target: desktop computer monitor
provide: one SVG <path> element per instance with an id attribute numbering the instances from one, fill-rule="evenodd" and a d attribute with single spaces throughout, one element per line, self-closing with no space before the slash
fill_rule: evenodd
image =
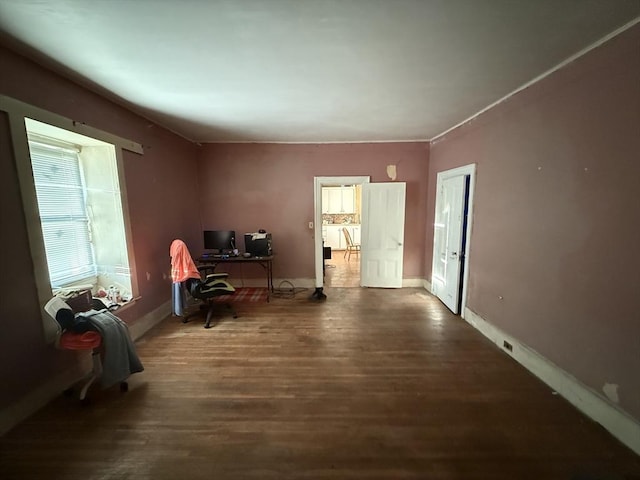
<path id="1" fill-rule="evenodd" d="M 205 250 L 214 250 L 220 254 L 228 253 L 232 251 L 236 248 L 235 237 L 235 231 L 223 230 L 208 230 L 203 232 L 204 234 L 204 246 Z"/>

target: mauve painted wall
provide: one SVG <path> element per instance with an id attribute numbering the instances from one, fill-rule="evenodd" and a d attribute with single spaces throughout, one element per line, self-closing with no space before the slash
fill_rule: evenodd
<path id="1" fill-rule="evenodd" d="M 470 262 L 468 307 L 492 324 L 520 340 L 601 394 L 605 384 L 618 384 L 619 406 L 640 420 L 640 317 L 637 300 L 640 284 L 640 198 L 638 194 L 640 175 L 640 25 L 627 31 L 431 145 L 427 247 L 431 252 L 432 246 L 436 172 L 475 162 L 478 166 Z"/>
<path id="2" fill-rule="evenodd" d="M 142 299 L 119 316 L 131 323 L 170 300 L 170 279 L 162 277 L 170 273 L 168 249 L 171 242 L 176 236 L 195 243 L 200 235 L 198 205 L 197 164 L 197 147 L 190 143 L 94 93 L 51 72 L 26 59 L 0 47 L 0 93 L 55 113 L 140 143 L 146 151 L 142 156 L 128 152 L 124 154 L 125 171 L 138 283 Z M 32 264 L 6 113 L 0 111 L 0 177 L 2 237 L 0 247 L 4 274 L 0 279 L 0 318 L 2 333 L 0 340 L 0 409 L 5 408 L 36 388 L 50 376 L 60 371 L 61 366 L 75 360 L 75 354 L 56 350 L 44 343 Z"/>
<path id="3" fill-rule="evenodd" d="M 203 146 L 199 165 L 202 223 L 204 229 L 234 229 L 238 235 L 262 228 L 272 233 L 275 253 L 274 276 L 278 279 L 314 279 L 314 233 L 307 227 L 314 217 L 314 176 L 370 176 L 372 182 L 391 181 L 386 174 L 387 165 L 397 165 L 397 181 L 407 182 L 405 225 L 404 278 L 424 278 L 427 179 L 429 158 L 428 143 L 409 143 L 335 144 L 208 144 Z"/>

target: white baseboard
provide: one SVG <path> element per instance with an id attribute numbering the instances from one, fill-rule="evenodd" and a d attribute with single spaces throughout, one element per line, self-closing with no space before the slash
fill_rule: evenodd
<path id="1" fill-rule="evenodd" d="M 280 285 L 281 282 L 291 282 L 296 287 L 315 288 L 315 280 L 311 278 L 306 279 L 302 278 L 300 279 L 274 279 L 274 286 L 277 290 L 280 286 L 283 288 L 290 288 L 290 285 L 286 284 Z M 431 284 L 427 280 L 419 278 L 402 278 L 402 288 L 418 288 L 422 287 L 431 292 Z M 260 283 L 258 279 L 257 281 L 245 281 L 244 286 L 258 286 L 256 287 L 264 286 L 264 283 Z M 233 285 L 238 289 L 238 285 Z"/>
<path id="2" fill-rule="evenodd" d="M 141 317 L 129 326 L 129 330 L 132 338 L 135 342 L 148 331 L 164 319 L 171 314 L 171 301 L 167 301 L 154 310 Z M 115 312 L 116 316 L 117 312 Z"/>
<path id="3" fill-rule="evenodd" d="M 424 279 L 418 278 L 403 278 L 402 281 L 402 288 L 416 288 L 423 287 L 424 285 Z"/>
<path id="4" fill-rule="evenodd" d="M 299 278 L 295 279 L 287 278 L 273 278 L 273 285 L 275 289 L 289 289 L 293 287 L 296 288 L 315 288 L 315 279 L 311 278 Z M 243 279 L 236 277 L 229 277 L 229 281 L 236 289 L 245 287 L 248 288 L 262 288 L 266 287 L 266 280 L 263 278 L 257 278 Z"/>
<path id="5" fill-rule="evenodd" d="M 290 282 L 295 287 L 315 289 L 315 279 L 311 278 L 300 278 L 298 279 L 274 279 L 274 289 L 282 288 L 284 289 L 291 288 Z M 424 279 L 416 278 L 403 278 L 402 283 L 402 288 L 424 288 L 430 292 L 431 288 L 430 282 Z M 259 279 L 251 279 L 253 280 L 244 281 L 244 285 L 233 285 L 237 288 L 241 288 L 242 286 L 251 287 L 260 287 L 265 286 L 264 281 L 261 282 Z"/>
<path id="6" fill-rule="evenodd" d="M 466 307 L 464 319 L 497 345 L 519 363 L 586 415 L 601 425 L 615 437 L 640 456 L 640 422 L 614 404 L 544 357 L 516 339 L 506 334 Z M 505 340 L 511 345 L 511 352 L 504 345 Z"/>

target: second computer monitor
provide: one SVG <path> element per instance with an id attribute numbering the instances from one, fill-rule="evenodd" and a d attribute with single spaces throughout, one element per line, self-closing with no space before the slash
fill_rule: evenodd
<path id="1" fill-rule="evenodd" d="M 218 253 L 222 254 L 231 252 L 236 248 L 235 231 L 225 230 L 208 230 L 204 232 L 204 248 L 207 250 L 214 250 Z"/>

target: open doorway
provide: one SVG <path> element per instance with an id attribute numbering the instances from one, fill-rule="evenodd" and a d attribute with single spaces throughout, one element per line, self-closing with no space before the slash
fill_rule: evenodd
<path id="1" fill-rule="evenodd" d="M 360 252 L 361 238 L 362 184 L 350 185 L 323 186 L 321 207 L 322 215 L 322 233 L 324 252 L 324 277 L 325 285 L 329 287 L 360 287 Z"/>
<path id="2" fill-rule="evenodd" d="M 361 269 L 360 254 L 352 252 L 350 253 L 344 249 L 338 250 L 328 246 L 329 257 L 325 259 L 324 285 L 328 287 L 338 287 L 342 288 L 357 287 L 361 287 Z M 354 244 L 360 246 L 357 242 Z"/>
<path id="3" fill-rule="evenodd" d="M 353 243 L 359 245 L 362 228 L 362 185 L 369 182 L 369 177 L 315 177 L 315 204 L 314 208 L 315 228 L 315 245 L 316 289 L 324 286 L 339 287 L 360 287 L 360 254 L 352 251 L 350 255 L 347 249 L 347 239 L 342 228 L 347 229 Z M 330 247 L 331 252 L 330 256 L 326 254 Z"/>

